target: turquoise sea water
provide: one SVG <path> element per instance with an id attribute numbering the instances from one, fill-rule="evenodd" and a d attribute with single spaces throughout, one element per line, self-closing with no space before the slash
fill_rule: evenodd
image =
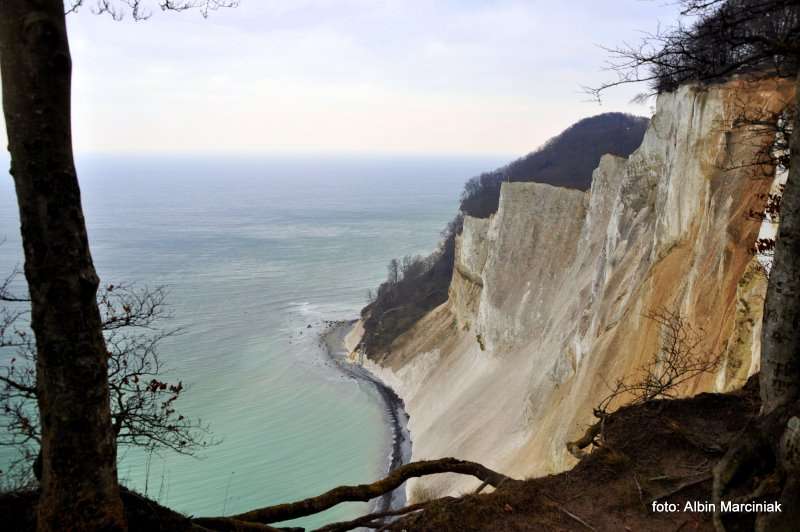
<path id="1" fill-rule="evenodd" d="M 458 194 L 466 178 L 501 164 L 505 158 L 408 158 L 280 157 L 249 158 L 133 157 L 92 156 L 77 160 L 95 265 L 104 283 L 130 282 L 167 286 L 173 319 L 169 325 L 185 327 L 185 333 L 162 347 L 170 380 L 181 380 L 189 387 L 177 405 L 182 413 L 206 420 L 222 443 L 203 452 L 201 460 L 165 453 L 150 460 L 135 450 L 122 454 L 119 474 L 125 483 L 178 510 L 195 515 L 228 514 L 314 495 L 339 484 L 368 482 L 382 476 L 387 464 L 389 434 L 379 399 L 371 388 L 343 377 L 324 358 L 316 339 L 323 321 L 356 317 L 368 290 L 385 278 L 385 266 L 391 257 L 428 252 L 436 246 L 440 230 L 456 211 Z M 7 240 L 0 248 L 0 274 L 22 262 L 17 211 L 10 177 L 0 183 L 0 236 Z M 323 515 L 299 521 L 307 526 L 351 517 L 365 505 L 353 504 L 335 508 Z M 8 457 L 8 450 L 0 449 L 0 462 Z"/>

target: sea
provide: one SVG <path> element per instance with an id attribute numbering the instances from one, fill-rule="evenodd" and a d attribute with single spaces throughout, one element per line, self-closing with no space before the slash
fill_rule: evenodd
<path id="1" fill-rule="evenodd" d="M 371 482 L 385 475 L 388 465 L 391 436 L 383 404 L 373 387 L 344 375 L 328 360 L 318 340 L 327 320 L 355 319 L 366 302 L 366 293 L 386 278 L 386 265 L 391 258 L 431 252 L 438 245 L 441 230 L 457 211 L 459 193 L 467 179 L 509 160 L 503 156 L 350 156 L 316 155 L 228 156 L 167 155 L 83 155 L 76 159 L 94 263 L 103 283 L 166 288 L 171 319 L 163 326 L 181 328 L 183 333 L 166 341 L 160 350 L 166 380 L 183 382 L 186 389 L 175 405 L 181 414 L 208 423 L 216 443 L 193 457 L 120 448 L 120 481 L 172 508 L 193 516 L 230 515 L 256 508 L 313 496 L 339 485 Z M 0 197 L 0 275 L 22 264 L 18 213 L 11 179 L 3 170 Z M 311 528 L 325 523 L 353 518 L 369 509 L 365 503 L 349 503 L 291 523 Z M 0 470 L 10 459 L 9 448 L 0 448 Z M 8 158 L 0 157 L 1 168 L 8 168 Z"/>

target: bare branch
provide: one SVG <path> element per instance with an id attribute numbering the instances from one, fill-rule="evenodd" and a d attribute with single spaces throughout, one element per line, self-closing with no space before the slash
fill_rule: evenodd
<path id="1" fill-rule="evenodd" d="M 371 524 L 376 524 L 388 517 L 397 517 L 424 510 L 427 506 L 433 502 L 446 502 L 455 501 L 456 499 L 452 497 L 445 497 L 411 505 L 400 509 L 383 512 L 378 512 L 366 515 L 350 521 L 334 523 L 319 528 L 314 532 L 346 532 L 355 528 L 368 526 Z"/>
<path id="2" fill-rule="evenodd" d="M 199 11 L 203 17 L 208 17 L 210 12 L 220 9 L 238 7 L 239 0 L 155 0 L 151 2 L 140 0 L 95 0 L 95 3 L 91 9 L 94 14 L 100 15 L 104 14 L 109 16 L 115 21 L 122 21 L 127 13 L 135 21 L 143 21 L 148 19 L 152 16 L 152 12 L 146 5 L 151 4 L 162 11 L 171 11 L 180 12 L 195 9 Z M 84 0 L 66 0 L 65 5 L 65 15 L 77 13 L 84 4 Z"/>
<path id="3" fill-rule="evenodd" d="M 721 358 L 699 349 L 704 337 L 704 330 L 696 328 L 678 313 L 662 307 L 648 313 L 644 316 L 660 326 L 660 346 L 647 363 L 640 367 L 633 376 L 619 379 L 610 388 L 610 392 L 594 410 L 594 416 L 599 420 L 588 427 L 583 435 L 577 440 L 568 442 L 567 449 L 574 457 L 581 459 L 587 453 L 583 450 L 592 445 L 601 447 L 604 420 L 613 412 L 611 407 L 621 399 L 625 400 L 625 405 L 633 405 L 642 404 L 656 399 L 675 398 L 680 387 L 704 374 L 712 372 L 718 367 Z"/>
<path id="4" fill-rule="evenodd" d="M 773 76 L 786 77 L 792 76 L 797 72 L 800 47 L 800 6 L 793 0 L 680 0 L 684 16 L 693 18 L 689 26 L 679 23 L 675 27 L 657 30 L 654 34 L 647 34 L 639 44 L 606 49 L 611 57 L 607 68 L 617 73 L 617 79 L 592 88 L 583 89 L 597 101 L 603 92 L 613 87 L 631 83 L 647 83 L 650 87 L 650 94 L 672 91 L 685 82 L 714 83 L 735 75 L 744 75 L 756 78 Z"/>
<path id="5" fill-rule="evenodd" d="M 16 295 L 12 292 L 11 287 L 21 272 L 21 271 L 17 265 L 12 271 L 0 284 L 0 301 L 7 302 L 30 302 L 29 298 Z"/>
<path id="6" fill-rule="evenodd" d="M 159 353 L 161 343 L 181 333 L 180 329 L 163 327 L 163 322 L 171 317 L 166 306 L 166 291 L 161 287 L 153 289 L 124 285 L 109 285 L 101 288 L 97 296 L 108 353 L 109 383 L 113 427 L 118 445 L 142 447 L 152 451 L 169 450 L 192 457 L 206 447 L 219 442 L 209 438 L 210 428 L 199 419 L 187 418 L 176 410 L 175 405 L 186 389 L 182 382 L 168 382 L 163 379 L 165 371 Z M 0 424 L 5 429 L 0 436 L 0 445 L 18 447 L 21 451 L 21 462 L 38 454 L 29 444 L 39 447 L 39 419 L 36 404 L 36 348 L 33 335 L 28 333 L 26 319 L 28 311 L 0 308 L 0 348 L 16 348 L 16 356 L 8 361 L 0 378 Z"/>
<path id="7" fill-rule="evenodd" d="M 193 521 L 202 526 L 214 527 L 229 519 L 246 522 L 268 524 L 316 514 L 344 502 L 357 501 L 367 501 L 392 491 L 411 478 L 443 473 L 455 473 L 473 476 L 496 487 L 511 479 L 480 464 L 451 458 L 445 458 L 437 460 L 414 462 L 399 467 L 391 472 L 387 477 L 374 483 L 355 486 L 339 486 L 319 496 L 296 502 L 252 510 L 229 518 L 222 517 L 197 518 Z"/>

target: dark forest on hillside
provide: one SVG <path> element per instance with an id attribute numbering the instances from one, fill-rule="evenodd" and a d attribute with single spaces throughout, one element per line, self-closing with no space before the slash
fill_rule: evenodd
<path id="1" fill-rule="evenodd" d="M 461 212 L 471 216 L 485 218 L 496 212 L 498 206 L 501 183 L 505 181 L 518 182 L 537 182 L 563 187 L 585 190 L 590 187 L 592 174 L 602 156 L 609 153 L 626 157 L 640 145 L 649 121 L 645 118 L 621 113 L 606 113 L 579 121 L 535 151 L 503 167 L 474 177 L 467 182 L 461 198 Z"/>

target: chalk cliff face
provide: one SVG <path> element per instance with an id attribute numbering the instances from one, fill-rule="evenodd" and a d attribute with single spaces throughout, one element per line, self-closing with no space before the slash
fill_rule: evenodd
<path id="1" fill-rule="evenodd" d="M 755 85 L 738 82 L 702 89 L 687 86 L 658 98 L 657 110 L 640 148 L 627 159 L 606 155 L 593 175 L 591 190 L 586 193 L 534 183 L 504 183 L 498 212 L 489 219 L 467 218 L 457 243 L 455 268 L 448 301 L 428 314 L 394 343 L 390 352 L 365 363 L 404 397 L 410 420 L 414 460 L 450 456 L 479 461 L 517 477 L 558 472 L 575 463 L 564 447 L 592 421 L 592 409 L 608 392 L 607 383 L 634 372 L 659 349 L 660 326 L 643 315 L 660 307 L 678 312 L 704 333 L 702 348 L 721 355 L 721 368 L 681 393 L 738 388 L 758 367 L 761 310 L 766 281 L 758 272 L 750 250 L 761 225 L 747 214 L 764 207 L 759 195 L 769 190 L 771 179 L 754 179 L 752 169 L 730 169 L 751 160 L 758 144 L 750 131 L 730 125 L 744 103 L 750 108 L 778 109 L 790 97 L 791 85 L 772 81 Z M 442 477 L 424 481 L 438 493 L 463 491 L 472 487 L 471 479 Z"/>

